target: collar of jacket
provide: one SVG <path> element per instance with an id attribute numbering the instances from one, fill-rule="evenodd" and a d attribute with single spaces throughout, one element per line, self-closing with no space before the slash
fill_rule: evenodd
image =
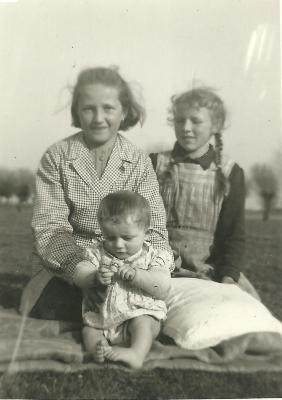
<path id="1" fill-rule="evenodd" d="M 118 134 L 116 142 L 114 146 L 106 167 L 101 177 L 99 178 L 89 151 L 83 139 L 83 133 L 80 132 L 73 136 L 68 142 L 68 155 L 67 157 L 70 168 L 75 170 L 85 183 L 103 196 L 108 193 L 109 189 L 113 185 L 119 180 L 121 176 L 125 174 L 127 170 L 127 166 L 133 162 L 132 149 L 129 142 L 124 138 Z"/>
<path id="2" fill-rule="evenodd" d="M 175 163 L 188 163 L 197 164 L 201 166 L 203 170 L 206 170 L 210 168 L 211 164 L 215 159 L 215 154 L 214 149 L 212 145 L 209 145 L 209 149 L 208 150 L 205 154 L 200 157 L 194 159 L 190 158 L 186 151 L 182 148 L 178 142 L 176 142 L 173 149 L 171 154 L 172 160 Z"/>
<path id="3" fill-rule="evenodd" d="M 82 157 L 89 154 L 89 151 L 84 141 L 83 137 L 83 133 L 84 132 L 80 131 L 71 138 L 74 139 L 70 141 L 69 146 L 68 153 L 68 157 L 67 157 L 69 161 L 73 161 Z M 118 145 L 118 153 L 122 161 L 133 163 L 132 151 L 129 148 L 127 141 L 122 135 L 118 133 L 116 142 L 113 149 Z"/>

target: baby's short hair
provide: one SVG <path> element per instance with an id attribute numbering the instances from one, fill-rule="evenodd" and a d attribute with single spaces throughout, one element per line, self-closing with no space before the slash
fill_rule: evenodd
<path id="1" fill-rule="evenodd" d="M 100 225 L 107 221 L 110 221 L 115 224 L 119 223 L 121 219 L 131 216 L 134 217 L 134 221 L 139 225 L 146 229 L 150 227 L 151 211 L 150 206 L 147 200 L 141 195 L 135 192 L 124 190 L 114 192 L 107 195 L 102 199 L 99 207 L 97 215 L 98 221 Z"/>

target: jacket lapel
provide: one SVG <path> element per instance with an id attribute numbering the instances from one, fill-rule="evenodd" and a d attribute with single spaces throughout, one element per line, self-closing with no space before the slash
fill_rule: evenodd
<path id="1" fill-rule="evenodd" d="M 126 142 L 122 136 L 118 134 L 116 142 L 109 160 L 107 165 L 100 180 L 101 185 L 103 192 L 109 192 L 113 186 L 121 180 L 125 182 L 124 176 L 129 176 L 129 169 L 132 163 L 132 150 L 128 147 Z"/>
<path id="2" fill-rule="evenodd" d="M 111 188 L 124 176 L 127 176 L 132 163 L 132 150 L 125 139 L 119 134 L 118 135 L 112 152 L 106 167 L 100 179 L 99 178 L 96 171 L 88 149 L 83 140 L 82 131 L 77 136 L 75 141 L 71 143 L 69 151 L 69 161 L 77 173 L 84 181 L 88 185 L 93 189 L 102 193 L 108 193 Z"/>
<path id="3" fill-rule="evenodd" d="M 69 159 L 71 164 L 77 173 L 83 180 L 87 185 L 96 190 L 100 188 L 100 181 L 97 174 L 92 160 L 88 149 L 83 141 L 82 132 L 77 136 L 77 140 L 71 144 L 71 147 L 69 151 Z"/>

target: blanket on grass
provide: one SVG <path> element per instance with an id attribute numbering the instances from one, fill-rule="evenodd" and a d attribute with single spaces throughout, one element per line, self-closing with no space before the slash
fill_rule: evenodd
<path id="1" fill-rule="evenodd" d="M 84 351 L 81 342 L 81 327 L 77 324 L 55 321 L 47 321 L 21 317 L 15 310 L 0 309 L 0 373 L 8 372 L 48 370 L 67 372 L 81 371 L 90 368 L 121 368 L 117 364 L 109 363 L 101 365 L 94 363 Z M 248 334 L 225 341 L 214 347 L 197 350 L 187 350 L 173 344 L 166 344 L 162 341 L 155 341 L 144 365 L 146 371 L 154 368 L 175 369 L 188 369 L 224 372 L 282 371 L 282 339 L 281 334 L 270 332 Z"/>

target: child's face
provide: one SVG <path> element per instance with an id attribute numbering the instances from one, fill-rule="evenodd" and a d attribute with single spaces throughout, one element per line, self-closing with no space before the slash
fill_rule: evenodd
<path id="1" fill-rule="evenodd" d="M 185 104 L 179 104 L 176 109 L 174 116 L 174 123 L 176 138 L 180 145 L 189 153 L 190 157 L 195 158 L 202 156 L 207 151 L 210 139 L 216 130 L 212 121 L 209 109 L 204 107 L 192 108 Z"/>
<path id="2" fill-rule="evenodd" d="M 123 111 L 122 106 L 119 100 L 119 96 L 118 89 L 114 87 L 106 86 L 102 84 L 87 84 L 81 88 L 79 96 L 78 107 L 78 111 L 81 127 L 84 132 L 86 140 L 89 144 L 97 145 L 105 143 L 117 134 L 123 115 Z"/>
<path id="3" fill-rule="evenodd" d="M 117 223 L 113 223 L 112 221 L 108 221 L 101 224 L 101 229 L 105 240 L 104 244 L 107 251 L 111 254 L 120 259 L 125 259 L 138 252 L 142 247 L 145 237 L 146 233 L 146 229 L 142 226 L 138 225 L 134 220 L 134 217 L 129 216 L 125 218 L 121 218 Z"/>

